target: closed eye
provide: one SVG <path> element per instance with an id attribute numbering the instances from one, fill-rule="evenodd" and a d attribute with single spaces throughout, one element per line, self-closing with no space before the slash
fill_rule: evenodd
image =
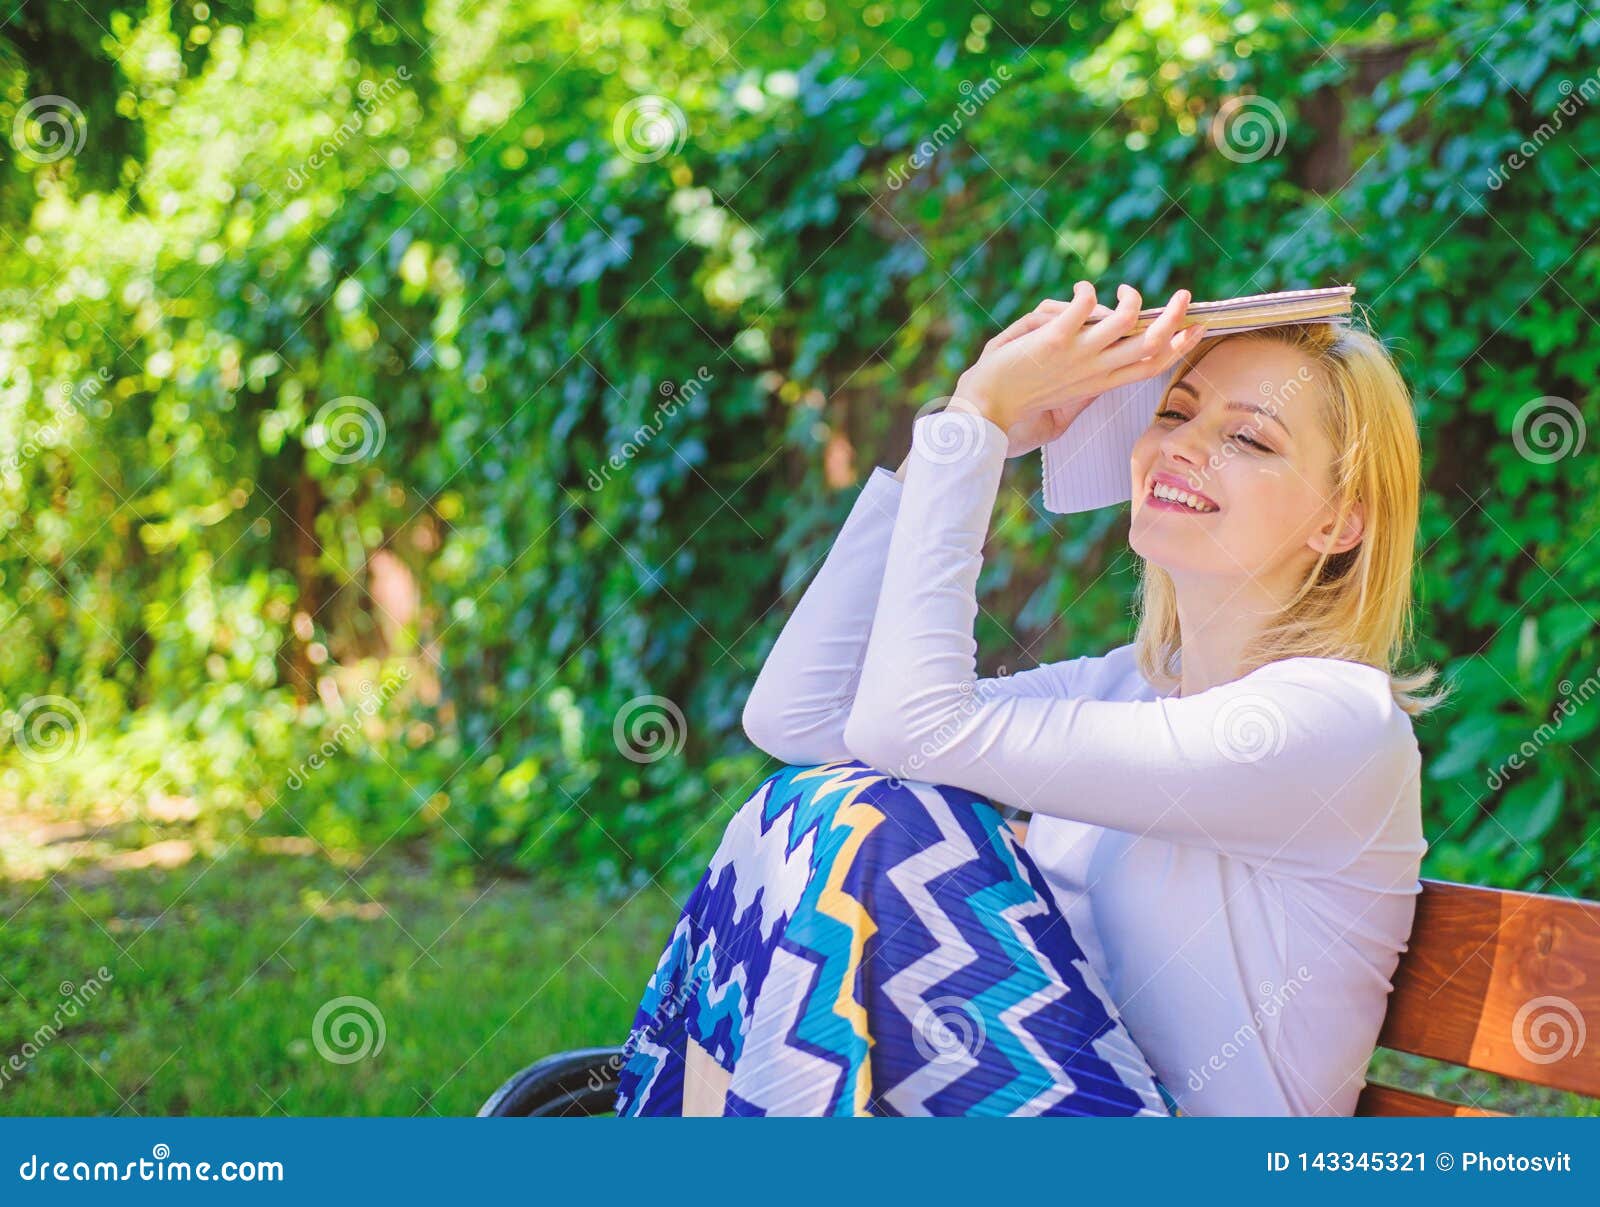
<path id="1" fill-rule="evenodd" d="M 1257 440 L 1247 433 L 1256 429 L 1243 429 L 1232 437 L 1240 442 L 1260 452 L 1267 453 L 1273 453 L 1273 449 Z M 1155 418 L 1160 419 L 1169 417 L 1181 420 L 1188 418 L 1182 413 L 1171 408 L 1165 408 L 1155 412 Z"/>
<path id="2" fill-rule="evenodd" d="M 1262 452 L 1273 452 L 1271 448 L 1248 435 L 1246 431 L 1242 431 L 1235 436 L 1240 441 Z"/>

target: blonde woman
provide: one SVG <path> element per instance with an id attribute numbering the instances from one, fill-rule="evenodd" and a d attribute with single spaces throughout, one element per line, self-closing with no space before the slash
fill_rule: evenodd
<path id="1" fill-rule="evenodd" d="M 1146 332 L 1134 334 L 1140 295 L 1124 285 L 1111 312 L 1080 282 L 1071 301 L 1048 301 L 990 341 L 943 409 L 920 417 L 900 471 L 876 470 L 764 665 L 743 714 L 751 741 L 787 763 L 740 808 L 663 954 L 630 1036 L 619 1114 L 806 1114 L 1351 1115 L 1421 888 L 1420 758 L 1410 719 L 1440 700 L 1421 693 L 1435 673 L 1399 674 L 1394 664 L 1407 638 L 1419 487 L 1419 444 L 1406 388 L 1379 342 L 1355 324 L 1313 323 L 1210 338 L 1183 323 L 1189 294 L 1179 290 Z M 1145 562 L 1137 638 L 1108 652 L 986 680 L 975 673 L 976 584 L 1003 463 L 1061 435 L 1100 395 L 1173 371 L 1129 456 L 1132 548 Z M 1025 849 L 995 806 L 1027 812 Z"/>

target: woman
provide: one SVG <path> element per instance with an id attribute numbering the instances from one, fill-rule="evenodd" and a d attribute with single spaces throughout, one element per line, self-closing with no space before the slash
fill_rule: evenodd
<path id="1" fill-rule="evenodd" d="M 991 341 L 943 410 L 921 416 L 899 472 L 875 471 L 764 666 L 744 711 L 750 739 L 786 763 L 737 813 L 651 979 L 629 1043 L 619 1114 L 1353 1114 L 1421 887 L 1420 758 L 1410 719 L 1441 699 L 1420 694 L 1435 672 L 1398 676 L 1390 668 L 1407 635 L 1419 485 L 1418 440 L 1405 386 L 1378 341 L 1357 327 L 1322 322 L 1205 339 L 1202 327 L 1179 330 L 1190 298 L 1179 290 L 1145 334 L 1132 334 L 1141 298 L 1126 285 L 1109 313 L 1081 281 L 1070 302 L 1047 301 Z M 975 676 L 975 586 L 1003 463 L 1056 437 L 1103 393 L 1178 366 L 1131 458 L 1131 545 L 1145 565 L 1137 638 L 1108 652 L 987 680 Z M 1031 814 L 1022 851 L 994 805 Z"/>

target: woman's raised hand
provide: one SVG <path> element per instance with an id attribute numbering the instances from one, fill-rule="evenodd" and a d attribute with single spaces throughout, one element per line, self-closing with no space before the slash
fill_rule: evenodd
<path id="1" fill-rule="evenodd" d="M 948 409 L 966 410 L 988 418 L 1008 434 L 1008 457 L 1020 456 L 1059 436 L 1096 397 L 1107 390 L 1154 376 L 1196 346 L 1205 333 L 1202 325 L 1178 331 L 1191 297 L 1189 290 L 1176 290 L 1158 318 L 1142 334 L 1129 334 L 1140 313 L 1141 299 L 1138 291 L 1126 285 L 1118 286 L 1119 303 L 1114 311 L 1098 304 L 1093 286 L 1080 280 L 1070 301 L 1048 299 L 988 342 L 978 360 L 960 378 Z M 1091 315 L 1104 315 L 1098 322 L 1085 325 Z"/>

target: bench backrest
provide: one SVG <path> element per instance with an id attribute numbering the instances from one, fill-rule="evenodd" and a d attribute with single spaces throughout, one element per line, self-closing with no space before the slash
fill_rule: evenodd
<path id="1" fill-rule="evenodd" d="M 1600 902 L 1423 880 L 1411 940 L 1399 964 L 1380 1041 L 1382 1047 L 1590 1096 L 1600 1097 Z M 1358 1115 L 1464 1115 L 1493 1114 L 1369 1082 L 1356 1109 Z"/>

